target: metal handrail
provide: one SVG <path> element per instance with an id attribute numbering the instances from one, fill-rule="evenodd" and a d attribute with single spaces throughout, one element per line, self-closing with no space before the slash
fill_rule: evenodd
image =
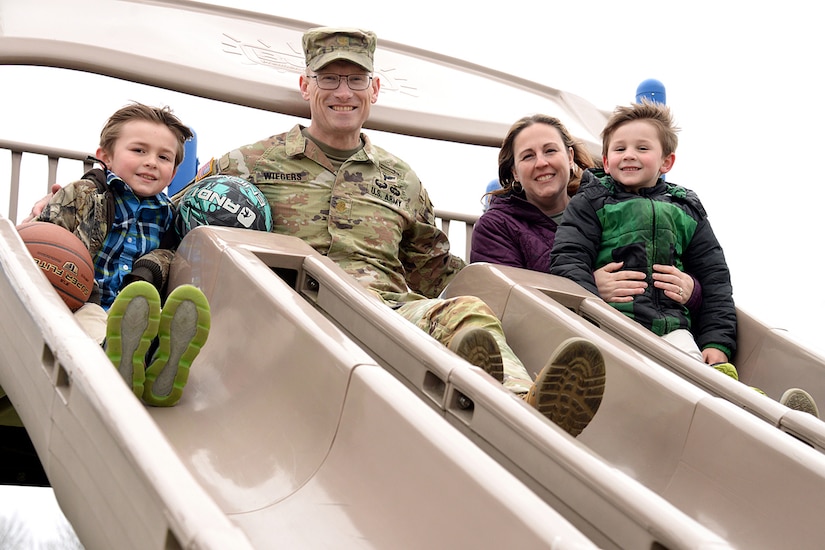
<path id="1" fill-rule="evenodd" d="M 6 216 L 12 220 L 17 220 L 21 171 L 21 166 L 23 154 L 34 154 L 46 156 L 48 161 L 48 169 L 47 184 L 43 192 L 47 194 L 55 182 L 56 184 L 58 164 L 61 159 L 83 161 L 85 170 L 91 169 L 93 164 L 87 161 L 88 153 L 13 141 L 0 140 L 0 148 L 11 151 L 11 172 L 9 194 L 9 207 Z"/>
<path id="2" fill-rule="evenodd" d="M 87 161 L 88 153 L 6 140 L 0 140 L 0 150 L 5 149 L 11 151 L 11 173 L 8 210 L 5 214 L 10 220 L 16 220 L 18 215 L 18 208 L 20 181 L 20 170 L 23 154 L 33 154 L 46 156 L 48 160 L 48 171 L 47 184 L 43 193 L 48 193 L 54 183 L 56 183 L 58 163 L 61 159 L 81 161 L 84 163 L 84 171 L 92 168 L 93 164 Z M 479 216 L 475 214 L 467 214 L 446 211 L 435 209 L 435 217 L 439 220 L 442 231 L 449 236 L 450 222 L 464 223 L 466 241 L 464 258 L 469 258 L 473 228 Z"/>

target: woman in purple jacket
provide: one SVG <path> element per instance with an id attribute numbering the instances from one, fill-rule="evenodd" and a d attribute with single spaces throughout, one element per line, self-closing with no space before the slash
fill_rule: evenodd
<path id="1" fill-rule="evenodd" d="M 474 226 L 470 262 L 487 262 L 549 273 L 550 257 L 556 232 L 570 198 L 580 187 L 596 179 L 588 169 L 596 166 L 593 158 L 581 142 L 575 141 L 558 118 L 538 114 L 521 118 L 512 126 L 504 140 L 499 155 L 499 181 L 502 188 L 490 192 L 490 205 Z M 610 263 L 594 273 L 600 296 L 606 301 L 629 302 L 647 286 L 644 273 L 633 271 L 621 271 L 621 263 Z M 661 272 L 654 274 L 655 285 L 676 284 L 685 289 L 684 303 L 691 309 L 701 300 L 701 293 L 692 277 L 671 266 L 663 266 Z"/>

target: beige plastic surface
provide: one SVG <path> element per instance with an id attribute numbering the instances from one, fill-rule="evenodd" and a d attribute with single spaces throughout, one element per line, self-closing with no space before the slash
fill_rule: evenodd
<path id="1" fill-rule="evenodd" d="M 5 219 L 0 221 L 0 309 L 0 381 L 24 419 L 63 508 L 88 548 L 163 548 L 330 547 L 585 547 L 628 548 L 819 547 L 824 468 L 822 455 L 727 401 L 708 383 L 699 388 L 531 288 L 516 285 L 499 270 L 467 270 L 449 291 L 484 293 L 503 316 L 509 340 L 535 373 L 561 339 L 582 332 L 599 343 L 608 358 L 608 394 L 595 422 L 575 441 L 480 373 L 373 300 L 327 260 L 273 235 L 239 239 L 230 232 L 194 232 L 175 270 L 176 281 L 202 284 L 213 303 L 214 332 L 196 365 L 184 401 L 172 410 L 146 409 L 133 399 L 98 347 L 80 332 L 56 295 L 32 267 Z M 44 0 L 0 3 L 0 62 L 74 68 L 298 116 L 308 115 L 295 87 L 301 32 L 312 24 L 182 0 L 117 2 Z M 373 109 L 368 128 L 495 146 L 514 120 L 530 109 L 556 115 L 595 151 L 606 115 L 579 97 L 429 52 L 382 40 L 375 58 L 383 81 L 381 101 Z M 765 371 L 786 348 L 781 338 L 741 342 L 762 360 L 739 366 L 744 378 L 772 393 L 778 390 Z M 475 118 L 488 110 L 431 84 L 462 77 L 457 89 L 480 85 L 516 111 L 500 110 L 493 120 Z M 783 429 L 801 433 L 815 421 L 762 403 L 766 419 L 781 417 Z M 199 31 L 186 40 L 154 29 L 156 20 Z M 474 400 L 471 411 L 457 407 L 459 392 Z M 746 389 L 727 384 L 730 398 Z M 103 26 L 118 27 L 118 33 L 100 33 Z"/>
<path id="2" fill-rule="evenodd" d="M 783 407 L 777 402 L 785 390 L 792 387 L 804 388 L 820 403 L 825 404 L 825 358 L 795 341 L 784 330 L 771 328 L 741 309 L 737 309 L 738 325 L 738 350 L 733 361 L 739 373 L 741 384 L 692 359 L 670 344 L 627 318 L 598 297 L 591 294 L 572 282 L 559 277 L 499 266 L 494 268 L 526 290 L 535 288 L 535 294 L 552 298 L 619 339 L 630 343 L 649 357 L 713 395 L 722 397 L 748 411 L 772 425 L 801 439 L 821 451 L 825 451 L 825 424 L 808 414 Z M 477 276 L 486 268 L 480 265 L 472 267 L 470 278 Z M 752 390 L 750 386 L 762 389 L 769 397 Z"/>
<path id="3" fill-rule="evenodd" d="M 175 272 L 190 273 L 210 298 L 213 318 L 212 334 L 192 368 L 184 399 L 174 408 L 146 408 L 136 400 L 99 347 L 86 337 L 29 256 L 10 221 L 0 217 L 0 295 L 4 330 L 0 342 L 0 380 L 28 429 L 61 506 L 86 548 L 411 548 L 506 547 L 596 548 L 583 534 L 403 386 L 249 252 L 213 241 L 183 254 Z M 190 271 L 186 258 L 195 258 L 207 271 Z"/>
<path id="4" fill-rule="evenodd" d="M 509 341 L 532 373 L 536 371 L 562 339 L 575 334 L 589 338 L 603 350 L 607 365 L 607 386 L 604 400 L 594 420 L 577 439 L 615 468 L 620 469 L 739 548 L 820 548 L 822 543 L 821 512 L 825 503 L 825 455 L 731 402 L 711 394 L 645 356 L 613 335 L 567 309 L 580 299 L 567 295 L 578 287 L 565 279 L 528 271 L 485 264 L 474 264 L 462 271 L 447 289 L 446 296 L 470 294 L 482 297 L 502 319 Z M 730 380 L 724 375 L 705 367 L 710 386 Z M 559 303 L 533 287 L 558 290 Z M 743 384 L 735 384 L 745 398 L 756 393 Z M 821 422 L 807 415 L 798 425 L 814 425 Z M 518 447 L 513 452 L 501 451 L 518 465 Z M 787 415 L 796 413 L 776 404 L 776 408 Z"/>
<path id="5" fill-rule="evenodd" d="M 176 272 L 176 284 L 192 280 L 211 288 L 215 260 L 210 250 L 243 249 L 292 282 L 302 296 L 335 322 L 435 410 L 504 465 L 602 548 L 649 548 L 656 544 L 669 548 L 724 548 L 728 543 L 646 488 L 602 461 L 598 455 L 551 424 L 477 368 L 470 366 L 365 291 L 330 260 L 318 254 L 302 241 L 277 235 L 216 228 L 192 231 L 179 251 L 178 260 L 187 267 Z M 469 397 L 476 403 L 472 410 L 463 410 L 457 406 L 457 391 Z M 685 383 L 698 396 L 699 391 Z"/>

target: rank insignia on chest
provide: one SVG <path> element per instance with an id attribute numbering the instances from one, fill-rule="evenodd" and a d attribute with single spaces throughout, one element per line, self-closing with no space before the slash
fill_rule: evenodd
<path id="1" fill-rule="evenodd" d="M 347 209 L 347 202 L 344 200 L 338 199 L 334 199 L 335 203 L 334 206 L 334 210 L 339 213 L 344 213 Z"/>

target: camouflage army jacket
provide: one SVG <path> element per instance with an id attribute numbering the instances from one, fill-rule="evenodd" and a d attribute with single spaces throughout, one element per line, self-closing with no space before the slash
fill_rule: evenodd
<path id="1" fill-rule="evenodd" d="M 377 293 L 390 304 L 428 297 L 437 297 L 447 284 L 464 265 L 463 260 L 451 254 L 447 236 L 436 226 L 433 207 L 427 192 L 409 165 L 386 151 L 371 144 L 367 136 L 361 134 L 365 146 L 342 164 L 338 171 L 317 145 L 303 136 L 301 125 L 296 125 L 290 131 L 230 152 L 217 161 L 214 172 L 239 176 L 257 185 L 268 199 L 273 211 L 274 232 L 301 238 L 319 252 L 334 261 L 363 285 Z"/>

